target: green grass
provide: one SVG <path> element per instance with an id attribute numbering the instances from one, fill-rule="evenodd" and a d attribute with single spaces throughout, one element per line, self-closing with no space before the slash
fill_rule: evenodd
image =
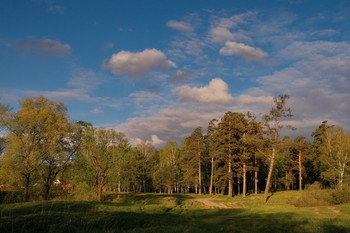
<path id="1" fill-rule="evenodd" d="M 19 203 L 0 205 L 0 232 L 8 233 L 13 232 L 120 232 L 225 232 L 330 232 L 350 232 L 350 204 L 331 206 L 309 207 L 298 208 L 287 204 L 288 198 L 301 194 L 297 192 L 281 192 L 274 194 L 266 205 L 261 202 L 261 195 L 251 195 L 244 198 L 237 196 L 233 198 L 228 198 L 224 196 L 217 196 L 213 199 L 208 195 L 197 196 L 193 195 L 130 194 L 114 194 L 107 197 L 109 201 L 100 203 L 96 202 L 58 201 Z M 211 208 L 195 200 L 198 198 L 209 198 L 215 202 L 241 207 L 230 209 Z"/>

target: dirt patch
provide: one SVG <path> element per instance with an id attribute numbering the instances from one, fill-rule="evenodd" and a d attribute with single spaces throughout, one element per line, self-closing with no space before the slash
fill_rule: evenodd
<path id="1" fill-rule="evenodd" d="M 320 216 L 321 215 L 319 211 L 319 208 L 317 207 L 313 207 L 313 213 L 316 215 Z"/>
<path id="2" fill-rule="evenodd" d="M 217 199 L 215 198 L 202 198 L 200 199 L 195 199 L 195 201 L 197 201 L 205 205 L 206 207 L 211 208 L 218 208 L 227 209 L 240 208 L 244 208 L 244 207 L 241 203 L 235 202 L 229 202 L 221 203 L 212 201 Z"/>
<path id="3" fill-rule="evenodd" d="M 328 208 L 332 213 L 336 214 L 340 214 L 340 211 L 335 207 L 328 207 Z"/>

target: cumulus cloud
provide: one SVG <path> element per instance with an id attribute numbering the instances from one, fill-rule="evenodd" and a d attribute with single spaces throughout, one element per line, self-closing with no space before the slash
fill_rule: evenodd
<path id="1" fill-rule="evenodd" d="M 116 127 L 117 130 L 125 133 L 128 138 L 141 138 L 144 140 L 156 142 L 155 138 L 152 139 L 152 135 L 155 135 L 163 141 L 174 140 L 180 142 L 183 138 L 185 136 L 189 135 L 196 127 L 201 126 L 206 127 L 208 122 L 212 119 L 222 117 L 224 112 L 221 108 L 209 108 L 206 106 L 198 106 L 189 108 L 187 107 L 181 107 L 172 105 L 172 107 L 164 108 L 147 117 L 142 117 L 132 118 Z"/>
<path id="2" fill-rule="evenodd" d="M 55 57 L 69 57 L 71 54 L 71 47 L 67 44 L 63 44 L 60 42 L 55 40 L 47 39 L 42 39 L 40 40 L 33 40 L 19 41 L 17 44 L 17 48 L 21 51 L 28 54 L 38 57 L 48 56 L 47 55 Z"/>
<path id="3" fill-rule="evenodd" d="M 151 144 L 155 147 L 157 147 L 165 144 L 166 143 L 165 141 L 160 139 L 157 135 L 152 135 L 151 138 Z"/>
<path id="4" fill-rule="evenodd" d="M 174 92 L 178 94 L 181 102 L 196 102 L 210 104 L 227 104 L 231 102 L 233 98 L 229 92 L 228 85 L 222 79 L 216 78 L 211 80 L 208 86 L 198 87 L 192 87 L 185 85 L 175 89 Z"/>
<path id="5" fill-rule="evenodd" d="M 172 67 L 176 67 L 175 63 L 171 61 L 166 59 L 166 55 L 162 52 L 156 49 L 145 49 L 144 51 L 135 53 L 127 51 L 122 51 L 118 53 L 112 55 L 111 58 L 103 63 L 103 69 L 111 69 L 112 73 L 116 75 L 123 75 L 134 78 L 141 77 L 146 75 L 153 71 L 165 71 Z"/>
<path id="6" fill-rule="evenodd" d="M 231 41 L 227 41 L 224 47 L 220 49 L 220 54 L 226 56 L 236 55 L 244 57 L 247 61 L 251 61 L 262 62 L 268 55 L 268 54 L 258 48 L 256 48 L 246 45 L 242 43 L 238 43 Z"/>
<path id="7" fill-rule="evenodd" d="M 209 34 L 211 36 L 211 40 L 215 43 L 224 44 L 228 41 L 236 40 L 243 40 L 248 41 L 251 39 L 242 33 L 234 33 L 230 32 L 227 28 L 221 27 L 214 27 L 210 29 Z"/>
<path id="8" fill-rule="evenodd" d="M 177 70 L 176 74 L 172 77 L 170 81 L 174 83 L 179 83 L 187 81 L 193 77 L 193 73 L 190 72 L 186 72 L 182 70 Z"/>
<path id="9" fill-rule="evenodd" d="M 173 29 L 178 30 L 182 32 L 193 32 L 193 29 L 191 25 L 187 23 L 182 21 L 177 21 L 171 20 L 167 22 L 167 26 Z"/>

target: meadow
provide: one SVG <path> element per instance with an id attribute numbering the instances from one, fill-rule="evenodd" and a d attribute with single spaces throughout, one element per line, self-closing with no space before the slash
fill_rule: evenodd
<path id="1" fill-rule="evenodd" d="M 15 232 L 99 232 L 238 232 L 350 232 L 350 204 L 307 207 L 296 207 L 288 204 L 290 198 L 300 195 L 299 191 L 277 192 L 272 196 L 267 204 L 262 204 L 262 195 L 251 195 L 245 198 L 238 196 L 231 198 L 223 196 L 195 195 L 186 195 L 178 194 L 174 195 L 150 194 L 110 194 L 105 202 L 67 201 L 51 201 L 5 204 L 0 205 L 0 232 L 8 233 Z"/>

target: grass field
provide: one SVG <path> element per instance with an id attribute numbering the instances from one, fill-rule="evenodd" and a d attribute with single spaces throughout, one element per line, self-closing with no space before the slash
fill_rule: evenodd
<path id="1" fill-rule="evenodd" d="M 350 204 L 332 206 L 304 207 L 295 207 L 287 204 L 287 199 L 300 193 L 296 192 L 281 192 L 273 195 L 267 204 L 262 204 L 260 195 L 251 195 L 245 198 L 240 197 L 228 198 L 223 196 L 193 195 L 130 194 L 110 195 L 107 202 L 56 201 L 20 203 L 0 205 L 0 232 L 6 233 L 17 232 L 122 232 L 244 232 L 350 232 Z"/>

